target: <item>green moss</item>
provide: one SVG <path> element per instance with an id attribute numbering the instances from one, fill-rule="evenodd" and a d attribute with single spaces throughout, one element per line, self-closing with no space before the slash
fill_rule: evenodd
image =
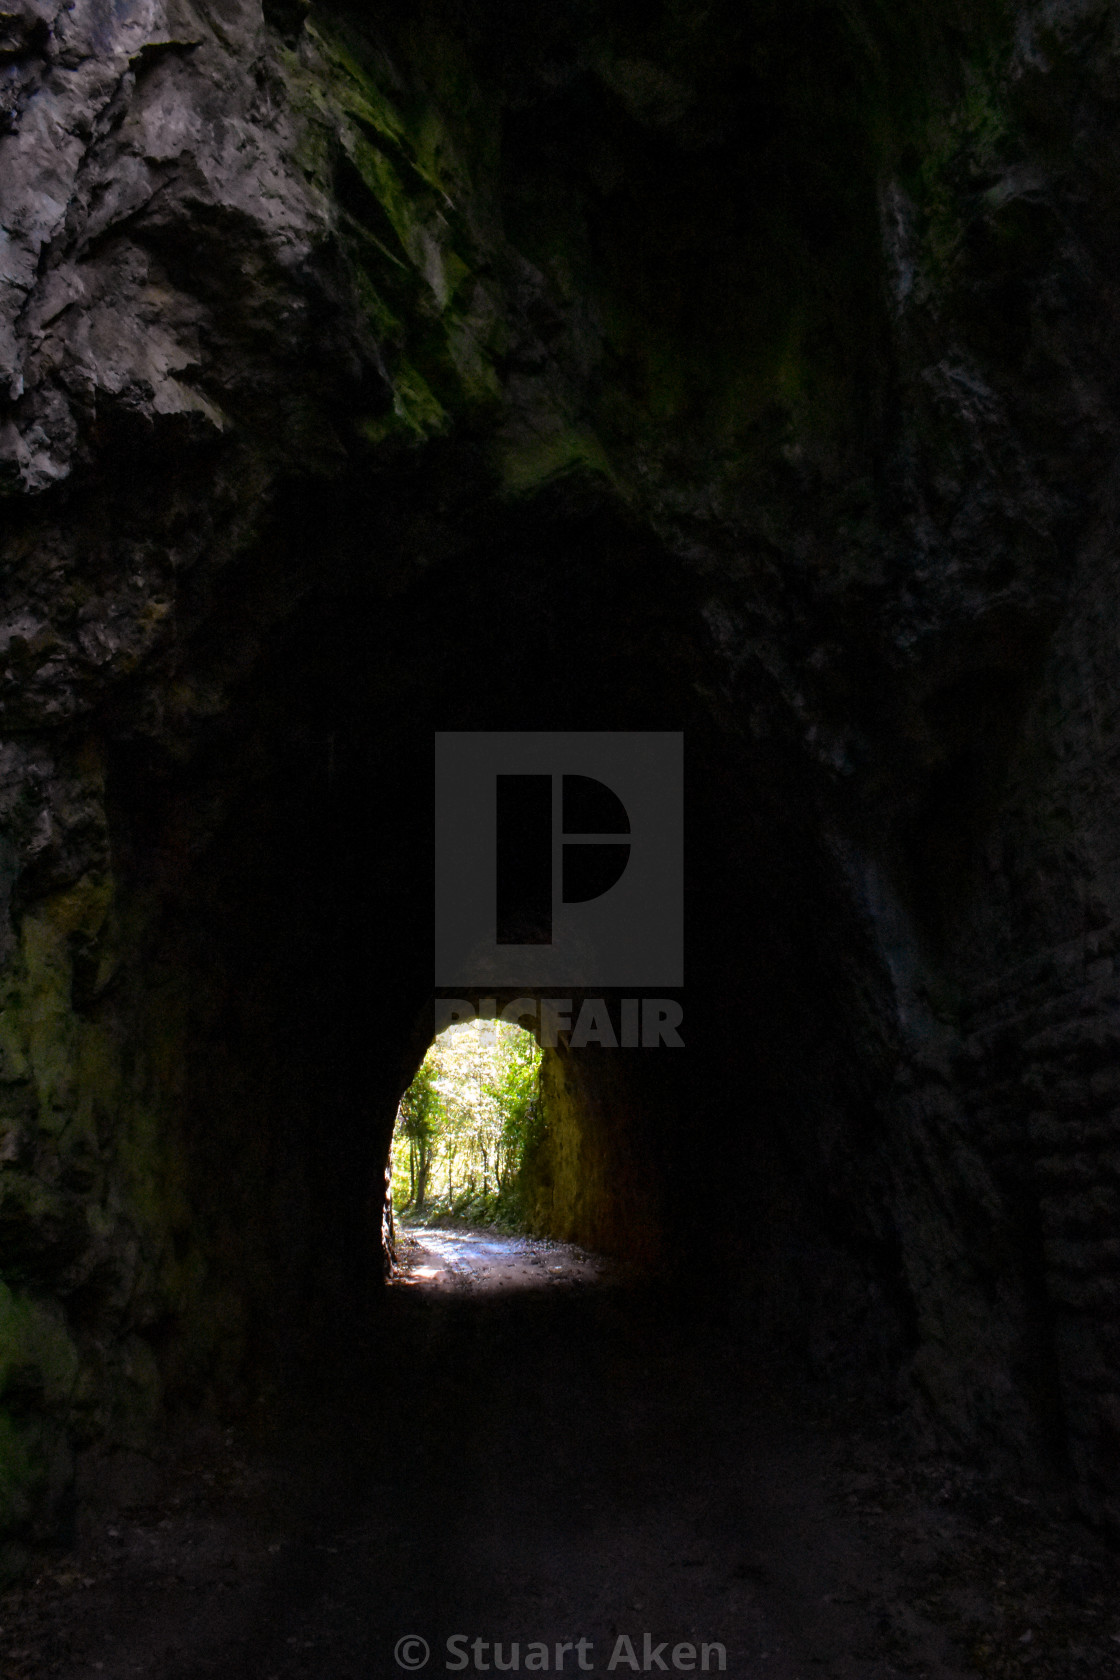
<path id="1" fill-rule="evenodd" d="M 423 229 L 422 215 L 419 207 L 410 200 L 393 165 L 383 153 L 367 141 L 358 131 L 343 130 L 343 141 L 346 151 L 368 190 L 381 206 L 398 239 L 402 252 L 415 264 L 417 260 L 416 251 Z"/>
<path id="2" fill-rule="evenodd" d="M 27 1048 L 21 1009 L 21 994 L 17 988 L 12 988 L 8 993 L 0 1010 L 0 1078 L 6 1084 L 16 1084 L 27 1079 L 31 1072 L 26 1052 Z"/>
<path id="3" fill-rule="evenodd" d="M 359 427 L 369 444 L 379 445 L 396 438 L 413 441 L 444 432 L 453 416 L 476 404 L 493 402 L 499 391 L 489 340 L 501 311 L 460 304 L 485 257 L 475 249 L 462 204 L 471 191 L 442 115 L 430 98 L 415 98 L 406 116 L 380 83 L 390 75 L 352 20 L 347 25 L 320 20 L 305 32 L 312 60 L 285 57 L 293 104 L 306 120 L 299 150 L 300 162 L 322 192 L 343 206 L 339 236 L 349 260 L 356 294 L 381 347 L 394 392 L 390 410 Z"/>
<path id="4" fill-rule="evenodd" d="M 364 315 L 381 341 L 396 343 L 403 339 L 404 331 L 401 321 L 393 312 L 363 268 L 355 271 L 355 282 Z"/>
<path id="5" fill-rule="evenodd" d="M 29 1371 L 35 1373 L 35 1384 L 48 1406 L 65 1401 L 73 1389 L 78 1373 L 78 1354 L 58 1309 L 17 1294 L 0 1280 L 0 1396 L 6 1394 L 15 1373 Z"/>
<path id="6" fill-rule="evenodd" d="M 95 941 L 104 927 L 111 900 L 111 885 L 104 877 L 89 875 L 66 891 L 42 902 L 22 919 L 21 948 L 24 976 L 19 1006 L 5 1028 L 8 1044 L 24 1041 L 38 1099 L 40 1128 L 59 1129 L 73 1110 L 75 1099 L 76 1026 L 73 1011 L 73 940 Z"/>
<path id="7" fill-rule="evenodd" d="M 924 219 L 925 266 L 927 283 L 932 287 L 944 283 L 958 261 L 966 230 L 966 209 L 972 193 L 998 170 L 1009 129 L 1008 116 L 995 90 L 996 75 L 986 66 L 974 64 L 965 68 L 963 92 L 954 103 L 928 117 L 919 144 L 920 163 L 909 185 Z"/>
<path id="8" fill-rule="evenodd" d="M 403 432 L 420 441 L 444 431 L 449 423 L 448 416 L 418 370 L 405 363 L 397 367 L 393 383 L 393 406 L 389 415 L 367 420 L 360 428 L 368 442 L 375 445 Z"/>
<path id="9" fill-rule="evenodd" d="M 50 1433 L 49 1417 L 60 1414 L 74 1395 L 79 1373 L 79 1357 L 58 1309 L 17 1294 L 0 1281 L 0 1533 L 9 1533 L 25 1521 L 35 1508 L 47 1476 L 45 1442 Z"/>
<path id="10" fill-rule="evenodd" d="M 331 71 L 330 90 L 342 110 L 373 128 L 392 144 L 403 146 L 405 138 L 403 122 L 389 100 L 382 94 L 373 77 L 339 36 L 327 30 L 321 23 L 317 26 L 309 22 L 305 26 L 307 37 L 318 49 Z"/>
<path id="11" fill-rule="evenodd" d="M 506 451 L 500 462 L 501 485 L 507 494 L 521 496 L 532 494 L 551 481 L 576 471 L 589 471 L 615 482 L 611 467 L 602 446 L 592 434 L 576 429 L 567 429 L 545 438 L 533 438 Z"/>

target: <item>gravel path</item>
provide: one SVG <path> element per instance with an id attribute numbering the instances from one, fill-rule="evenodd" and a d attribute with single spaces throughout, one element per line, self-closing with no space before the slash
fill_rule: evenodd
<path id="1" fill-rule="evenodd" d="M 400 1271 L 396 1282 L 438 1289 L 469 1287 L 480 1291 L 537 1288 L 546 1283 L 585 1284 L 600 1281 L 611 1269 L 608 1262 L 574 1245 L 523 1236 L 502 1235 L 476 1227 L 409 1225 L 399 1226 L 398 1249 Z"/>

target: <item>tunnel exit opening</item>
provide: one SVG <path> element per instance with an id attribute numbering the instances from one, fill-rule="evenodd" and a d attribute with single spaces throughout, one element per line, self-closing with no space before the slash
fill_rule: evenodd
<path id="1" fill-rule="evenodd" d="M 447 1217 L 513 1226 L 523 1220 L 522 1173 L 538 1142 L 543 1123 L 540 1083 L 541 1052 L 529 1031 L 503 1020 L 474 1019 L 450 1025 L 437 1034 L 398 1106 L 390 1152 L 390 1185 L 394 1217 L 428 1222 Z"/>

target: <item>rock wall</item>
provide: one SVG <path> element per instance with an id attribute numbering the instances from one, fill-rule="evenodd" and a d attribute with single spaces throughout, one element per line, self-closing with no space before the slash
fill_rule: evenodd
<path id="1" fill-rule="evenodd" d="M 523 1174 L 525 1215 L 529 1228 L 643 1265 L 663 1263 L 672 1255 L 675 1239 L 672 1203 L 666 1195 L 668 1174 L 658 1106 L 633 1066 L 620 1065 L 618 1055 L 587 1066 L 588 1053 L 562 1046 L 542 1057 L 541 1096 L 544 1124 L 542 1135 L 528 1154 Z M 618 1053 L 631 1063 L 640 1051 Z"/>
<path id="2" fill-rule="evenodd" d="M 1085 1510 L 1116 1522 L 1114 948 L 1114 716 L 1117 19 L 1107 4 L 632 6 L 254 5 L 248 0 L 12 0 L 0 17 L 0 328 L 4 607 L 0 631 L 1 986 L 0 1243 L 5 1521 L 16 1524 L 67 1485 L 75 1446 L 147 1440 L 169 1395 L 254 1394 L 312 1322 L 346 1317 L 378 1269 L 380 1163 L 427 996 L 430 730 L 437 727 L 685 727 L 690 752 L 689 1073 L 668 1093 L 584 1059 L 551 1065 L 558 1140 L 547 1219 L 600 1241 L 652 1250 L 665 1209 L 701 1198 L 745 1277 L 752 1322 L 800 1336 L 821 1366 L 889 1367 L 957 1439 L 1069 1469 Z"/>

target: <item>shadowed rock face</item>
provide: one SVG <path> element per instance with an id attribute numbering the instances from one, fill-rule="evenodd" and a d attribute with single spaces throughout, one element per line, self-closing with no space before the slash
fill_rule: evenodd
<path id="1" fill-rule="evenodd" d="M 313 5 L 15 0 L 0 15 L 0 453 L 3 463 L 0 1235 L 5 1520 L 14 1525 L 63 1496 L 76 1448 L 146 1440 L 168 1400 L 247 1397 L 292 1347 L 349 1327 L 379 1275 L 380 1175 L 396 1099 L 421 1053 L 430 988 L 431 730 L 438 728 L 684 728 L 690 775 L 686 1051 L 550 1056 L 550 1130 L 533 1170 L 538 1219 L 558 1235 L 671 1258 L 678 1221 L 700 1208 L 742 1293 L 744 1329 L 783 1339 L 837 1380 L 895 1382 L 956 1439 L 1068 1469 L 1087 1513 L 1116 1523 L 1118 1134 L 1115 490 L 1119 42 L 1106 4 L 697 6 Z"/>

